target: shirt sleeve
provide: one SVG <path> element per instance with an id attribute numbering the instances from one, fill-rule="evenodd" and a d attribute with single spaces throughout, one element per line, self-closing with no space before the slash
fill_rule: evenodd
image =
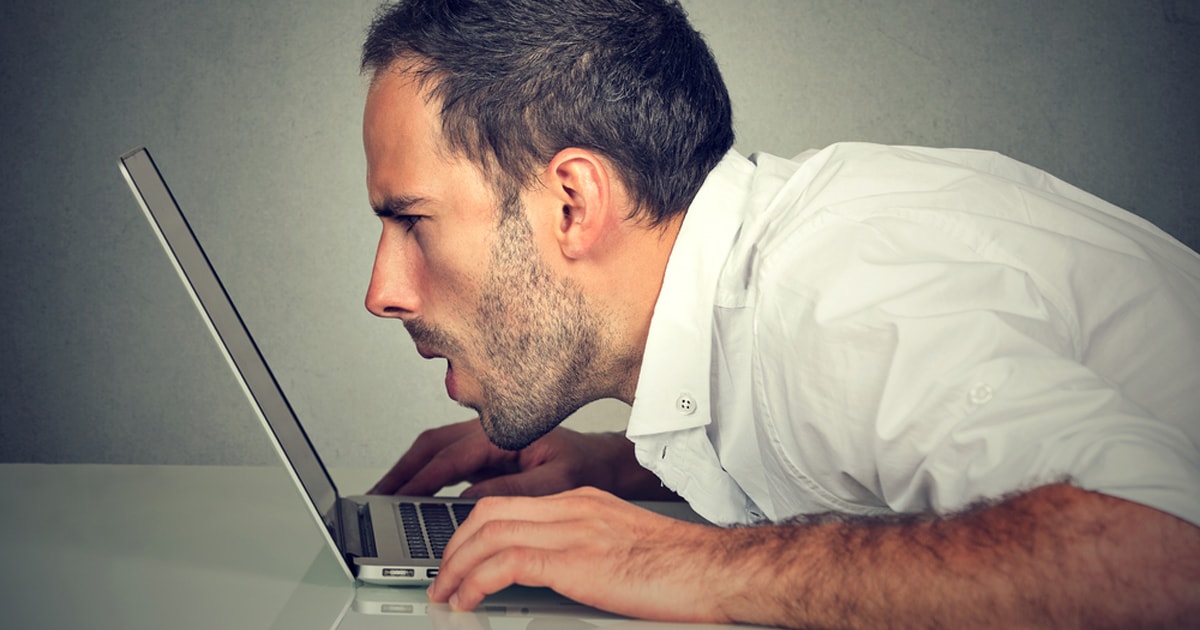
<path id="1" fill-rule="evenodd" d="M 762 433 L 799 484 L 814 485 L 839 500 L 859 504 L 875 503 L 900 512 L 960 510 L 974 503 L 1059 481 L 1145 504 L 1200 525 L 1200 455 L 1195 444 L 1176 423 L 1164 421 L 1127 394 L 1118 373 L 1088 360 L 1092 353 L 1137 355 L 1140 341 L 1132 335 L 1103 338 L 1106 348 L 1094 348 L 1090 330 L 1083 330 L 1074 309 L 1071 286 L 1038 273 L 1039 262 L 1015 262 L 904 213 L 860 219 L 827 212 L 811 221 L 813 234 L 801 240 L 806 265 L 798 266 L 793 252 L 763 257 L 756 337 L 756 374 Z M 1168 388 L 1177 368 L 1196 362 L 1183 355 L 1162 357 L 1153 375 Z M 1112 301 L 1134 311 L 1148 303 L 1144 286 Z M 1126 313 L 1114 306 L 1114 317 L 1153 317 L 1153 313 Z"/>

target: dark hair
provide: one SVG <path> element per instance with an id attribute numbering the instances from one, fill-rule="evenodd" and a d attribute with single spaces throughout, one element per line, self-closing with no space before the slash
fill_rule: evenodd
<path id="1" fill-rule="evenodd" d="M 450 149 L 509 180 L 507 184 L 525 187 L 556 152 L 571 146 L 595 151 L 613 162 L 639 211 L 654 224 L 687 208 L 705 178 L 733 143 L 732 116 L 728 94 L 713 56 L 675 0 L 404 0 L 378 10 L 363 47 L 361 70 L 379 73 L 399 62 L 398 70 L 409 72 L 430 88 L 430 97 L 440 102 L 444 140 Z"/>

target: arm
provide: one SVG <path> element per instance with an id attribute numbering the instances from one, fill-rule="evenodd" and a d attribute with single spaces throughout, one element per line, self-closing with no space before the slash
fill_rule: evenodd
<path id="1" fill-rule="evenodd" d="M 1054 485 L 949 519 L 928 519 L 903 523 L 835 523 L 776 527 L 742 533 L 758 551 L 752 564 L 773 558 L 786 567 L 778 584 L 750 571 L 750 587 L 728 604 L 731 618 L 801 625 L 996 627 L 1108 627 L 1185 626 L 1200 610 L 1200 529 L 1151 508 L 1062 485 Z M 770 611 L 771 619 L 756 618 L 756 611 Z"/>
<path id="2" fill-rule="evenodd" d="M 637 463 L 631 443 L 620 433 L 582 433 L 559 427 L 520 452 L 506 451 L 490 443 L 476 419 L 427 430 L 422 433 L 410 448 L 369 492 L 380 494 L 430 495 L 447 486 L 466 481 L 474 484 L 462 493 L 467 497 L 498 495 L 545 495 L 583 486 L 595 486 L 627 499 L 677 499 L 676 495 L 663 488 L 656 477 Z"/>
<path id="3" fill-rule="evenodd" d="M 1105 627 L 1186 626 L 1200 613 L 1200 528 L 1150 508 L 1063 485 L 1054 485 L 953 517 L 771 525 L 723 530 L 671 521 L 594 491 L 575 492 L 544 499 L 483 502 L 449 546 L 441 574 L 430 591 L 431 598 L 468 610 L 485 595 L 513 583 L 548 586 L 581 602 L 623 614 L 663 620 L 724 622 L 735 621 L 794 627 Z"/>

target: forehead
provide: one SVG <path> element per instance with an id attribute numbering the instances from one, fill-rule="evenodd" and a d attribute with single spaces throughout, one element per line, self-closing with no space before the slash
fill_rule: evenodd
<path id="1" fill-rule="evenodd" d="M 363 120 L 363 138 L 369 170 L 369 179 L 379 172 L 417 172 L 432 165 L 434 161 L 445 161 L 440 141 L 439 118 L 435 109 L 426 99 L 416 80 L 409 75 L 384 68 L 375 76 L 368 91 Z"/>
<path id="2" fill-rule="evenodd" d="M 433 214 L 462 221 L 486 220 L 490 226 L 495 206 L 494 187 L 475 163 L 446 149 L 442 141 L 439 108 L 411 75 L 385 69 L 375 77 L 368 91 L 363 120 L 363 139 L 367 162 L 367 186 L 370 204 L 376 208 L 386 207 L 399 200 L 420 201 L 421 214 Z"/>

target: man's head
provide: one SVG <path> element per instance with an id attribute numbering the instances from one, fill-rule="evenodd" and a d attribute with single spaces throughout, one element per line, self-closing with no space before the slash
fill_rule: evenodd
<path id="1" fill-rule="evenodd" d="M 364 117 L 369 195 L 384 224 L 366 305 L 374 314 L 402 319 L 423 356 L 448 358 L 447 389 L 452 398 L 479 411 L 485 429 L 496 444 L 513 449 L 528 445 L 585 403 L 609 395 L 631 400 L 646 333 L 673 236 L 684 211 L 707 174 L 732 144 L 728 99 L 709 52 L 675 4 L 605 0 L 553 3 L 512 0 L 460 1 L 402 2 L 379 13 L 364 48 L 363 69 L 373 74 Z"/>
<path id="2" fill-rule="evenodd" d="M 579 407 L 605 395 L 603 388 L 611 384 L 617 345 L 605 308 L 591 304 L 578 282 L 551 267 L 557 242 L 549 222 L 572 232 L 591 226 L 601 210 L 557 198 L 549 184 L 529 193 L 500 195 L 476 164 L 441 150 L 437 112 L 416 82 L 406 75 L 390 73 L 372 84 L 363 116 L 370 202 L 384 222 L 367 297 L 367 309 L 379 316 L 402 320 L 424 358 L 447 358 L 446 390 L 452 399 L 477 410 L 490 438 L 500 446 L 517 450 L 546 432 Z M 590 155 L 573 158 L 568 150 L 558 172 L 587 165 Z M 560 218 L 560 203 L 571 207 L 570 217 Z M 535 235 L 531 217 L 536 221 L 542 239 Z"/>
<path id="3" fill-rule="evenodd" d="M 651 0 L 407 0 L 382 9 L 371 26 L 362 54 L 362 69 L 377 76 L 382 72 L 404 70 L 428 85 L 430 97 L 440 105 L 443 138 L 450 151 L 468 157 L 509 188 L 528 185 L 539 169 L 563 148 L 578 147 L 598 152 L 612 163 L 642 217 L 656 224 L 671 214 L 684 211 L 708 173 L 733 144 L 730 101 L 714 59 L 676 1 Z"/>

